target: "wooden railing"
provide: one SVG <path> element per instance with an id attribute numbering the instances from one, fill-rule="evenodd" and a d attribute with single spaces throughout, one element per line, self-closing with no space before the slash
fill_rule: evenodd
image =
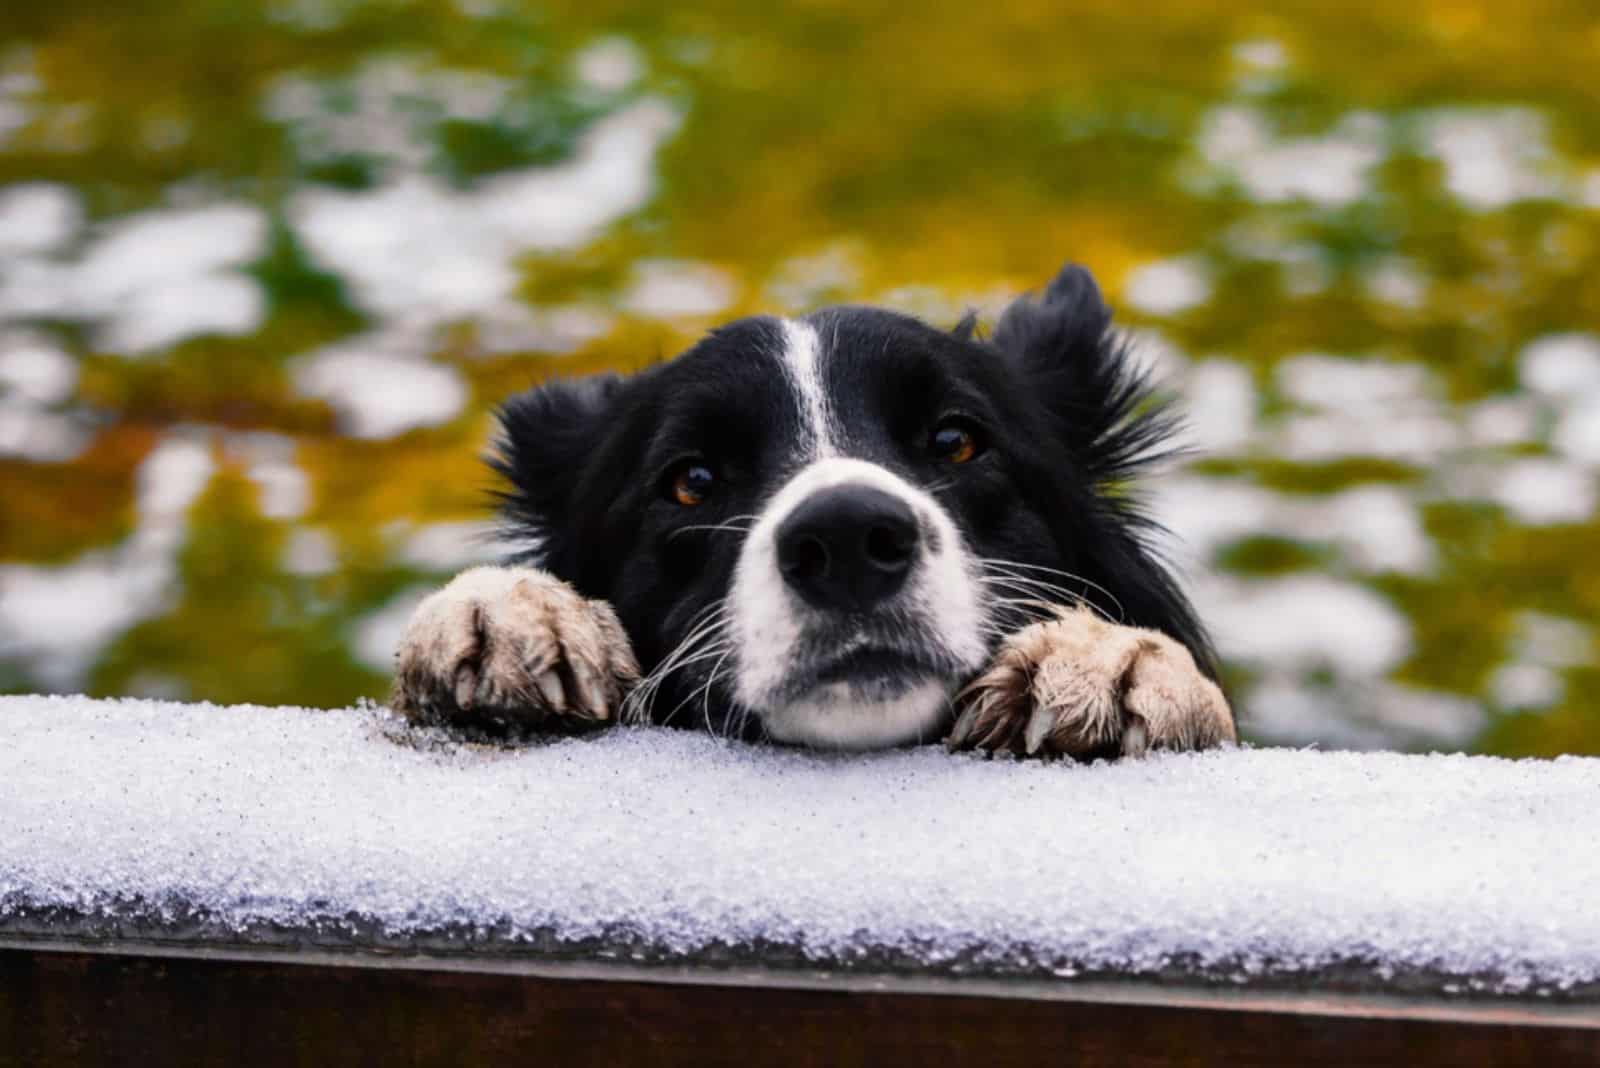
<path id="1" fill-rule="evenodd" d="M 1069 1065 L 1600 1065 L 1600 1005 L 1279 990 L 1232 990 L 1143 981 L 1041 982 L 733 969 L 631 967 L 604 963 L 544 962 L 489 956 L 441 956 L 121 942 L 76 943 L 13 939 L 0 942 L 0 1065 L 364 1065 L 455 1064 L 914 1065 L 933 1067 L 1046 1063 Z"/>

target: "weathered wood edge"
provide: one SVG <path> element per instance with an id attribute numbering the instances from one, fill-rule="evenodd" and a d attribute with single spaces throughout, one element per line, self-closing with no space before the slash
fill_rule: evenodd
<path id="1" fill-rule="evenodd" d="M 643 983 L 725 988 L 751 988 L 1087 1003 L 1325 1016 L 1412 1019 L 1465 1024 L 1575 1027 L 1600 1031 L 1600 1004 L 1443 994 L 1437 996 L 1341 991 L 1315 991 L 1191 984 L 1138 977 L 1124 980 L 929 976 L 839 970 L 688 965 L 540 959 L 524 956 L 422 953 L 365 948 L 345 950 L 209 944 L 191 945 L 135 940 L 96 941 L 0 936 L 0 953 L 61 953 L 200 961 L 236 961 L 299 967 L 365 968 L 392 971 L 448 972 L 606 983 Z"/>
<path id="2" fill-rule="evenodd" d="M 553 1063 L 557 1064 L 850 1065 L 935 1062 L 940 1067 L 1040 1063 L 1135 1065 L 1218 1063 L 1249 1065 L 1438 1064 L 1555 1065 L 1600 1063 L 1600 1006 L 1356 994 L 1205 989 L 1147 981 L 1032 981 L 589 962 L 395 952 L 0 938 L 0 1067 L 42 1063 L 276 1065 Z"/>

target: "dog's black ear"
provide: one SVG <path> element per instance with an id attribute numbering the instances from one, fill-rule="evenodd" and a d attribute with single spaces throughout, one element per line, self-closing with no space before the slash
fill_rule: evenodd
<path id="1" fill-rule="evenodd" d="M 1088 582 L 1083 596 L 1117 619 L 1163 631 L 1186 644 L 1204 673 L 1216 679 L 1216 657 L 1202 625 L 1156 547 L 1160 528 L 1142 508 L 1138 497 L 1128 492 L 1127 482 L 1144 468 L 1179 451 L 1173 444 L 1180 423 L 1169 404 L 1155 396 L 1149 372 L 1137 363 L 1126 342 L 1112 330 L 1110 313 L 1091 274 L 1084 268 L 1068 264 L 1038 298 L 1022 297 L 1004 310 L 991 340 L 1024 379 L 1030 392 L 1044 399 L 1050 422 L 1088 479 L 1088 495 L 1063 512 L 1074 528 L 1064 539 L 1081 553 L 1071 564 Z"/>
<path id="2" fill-rule="evenodd" d="M 990 342 L 1013 360 L 1035 394 L 1044 398 L 1059 432 L 1095 484 L 1117 483 L 1137 473 L 1140 469 L 1170 455 L 1178 421 L 1168 406 L 1155 398 L 1149 372 L 1137 363 L 1125 341 L 1112 330 L 1110 313 L 1089 270 L 1068 263 L 1039 297 L 1024 296 L 1011 303 L 1000 317 Z"/>
<path id="3" fill-rule="evenodd" d="M 582 516 L 576 506 L 585 479 L 617 425 L 616 410 L 626 381 L 617 374 L 602 374 L 576 379 L 557 379 L 508 399 L 498 410 L 499 433 L 487 461 L 511 486 L 497 494 L 505 526 L 502 532 L 515 548 L 514 560 L 540 565 L 569 580 L 575 565 L 575 546 L 583 543 Z"/>

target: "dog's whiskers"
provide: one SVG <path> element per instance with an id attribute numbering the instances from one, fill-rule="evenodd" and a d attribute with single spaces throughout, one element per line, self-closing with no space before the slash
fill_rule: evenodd
<path id="1" fill-rule="evenodd" d="M 754 514 L 745 514 L 731 517 L 721 523 L 713 524 L 697 524 L 681 527 L 669 534 L 666 539 L 670 541 L 684 534 L 694 531 L 748 533 L 760 517 Z"/>
<path id="2" fill-rule="evenodd" d="M 1122 622 L 1126 621 L 1126 610 L 1120 601 L 1112 592 L 1102 585 L 1075 573 L 1057 568 L 1005 559 L 981 557 L 976 561 L 986 570 L 986 578 L 1005 579 L 1021 583 L 1030 583 L 1069 597 L 1073 603 L 1081 603 L 1095 609 L 1110 622 Z M 1115 621 L 1081 594 L 1075 593 L 1060 585 L 1017 573 L 1018 569 L 1033 571 L 1058 576 L 1068 582 L 1075 583 L 1104 595 L 1116 609 L 1118 617 Z"/>
<path id="3" fill-rule="evenodd" d="M 706 607 L 691 620 L 689 632 L 635 688 L 623 701 L 620 718 L 627 722 L 648 722 L 653 718 L 655 702 L 662 686 L 670 674 L 722 652 L 731 644 L 726 633 L 730 608 L 725 601 L 718 601 Z"/>

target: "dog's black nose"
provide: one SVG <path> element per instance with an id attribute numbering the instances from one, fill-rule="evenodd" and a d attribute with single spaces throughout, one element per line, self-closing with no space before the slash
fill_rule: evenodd
<path id="1" fill-rule="evenodd" d="M 846 485 L 818 491 L 796 508 L 777 530 L 777 560 L 785 580 L 808 604 L 825 609 L 858 612 L 868 610 L 900 590 L 917 553 L 919 538 L 916 517 L 906 502 L 886 492 L 860 485 Z"/>

